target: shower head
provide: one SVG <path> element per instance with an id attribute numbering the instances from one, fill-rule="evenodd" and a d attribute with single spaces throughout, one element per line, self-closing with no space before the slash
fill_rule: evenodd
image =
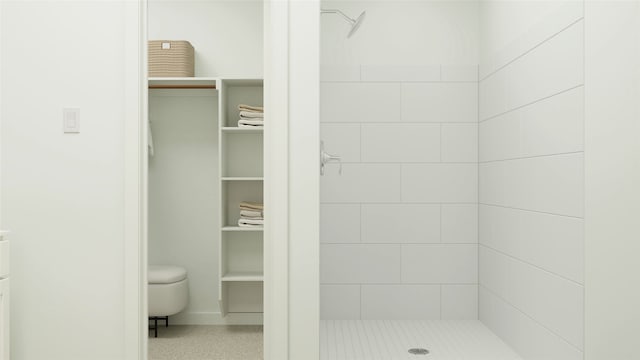
<path id="1" fill-rule="evenodd" d="M 347 38 L 350 38 L 359 28 L 364 20 L 366 16 L 366 11 L 364 11 L 359 15 L 357 19 L 354 19 L 348 16 L 341 11 L 336 9 L 322 9 L 321 12 L 322 14 L 327 13 L 333 13 L 341 15 L 350 25 L 352 27 L 347 35 Z"/>
<path id="2" fill-rule="evenodd" d="M 366 16 L 366 11 L 363 11 L 358 17 L 356 20 L 351 23 L 351 29 L 348 34 L 346 38 L 350 38 L 359 28 L 364 20 Z"/>

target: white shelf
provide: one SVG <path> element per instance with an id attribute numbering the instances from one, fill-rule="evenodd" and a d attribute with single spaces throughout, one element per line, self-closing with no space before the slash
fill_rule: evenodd
<path id="1" fill-rule="evenodd" d="M 254 78 L 221 78 L 220 80 L 226 84 L 226 85 L 233 86 L 263 86 L 264 81 L 262 80 L 264 79 Z"/>
<path id="2" fill-rule="evenodd" d="M 224 275 L 220 278 L 224 282 L 261 282 L 265 279 L 263 273 L 259 272 L 229 272 Z"/>
<path id="3" fill-rule="evenodd" d="M 218 79 L 210 77 L 153 77 L 148 79 L 148 84 L 150 88 L 156 87 L 167 88 L 174 88 L 178 89 L 183 88 L 218 88 Z"/>
<path id="4" fill-rule="evenodd" d="M 224 181 L 262 181 L 265 179 L 262 177 L 222 177 L 221 180 Z"/>
<path id="5" fill-rule="evenodd" d="M 249 227 L 231 226 L 224 226 L 223 228 L 222 226 L 222 231 L 241 231 L 239 232 L 248 231 L 254 231 L 254 232 L 258 231 L 262 231 L 264 230 L 263 227 Z"/>
<path id="6" fill-rule="evenodd" d="M 230 127 L 222 127 L 221 129 L 223 133 L 263 133 L 263 129 L 262 127 L 250 128 Z"/>

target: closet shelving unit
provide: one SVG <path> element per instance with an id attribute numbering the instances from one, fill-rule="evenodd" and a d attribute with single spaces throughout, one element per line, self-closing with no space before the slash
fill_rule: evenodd
<path id="1" fill-rule="evenodd" d="M 238 128 L 239 113 L 238 104 L 263 106 L 263 79 L 255 79 L 221 78 L 216 85 L 219 93 L 219 163 L 221 208 L 220 209 L 220 235 L 219 262 L 220 270 L 219 293 L 219 303 L 222 314 L 237 313 L 263 313 L 263 229 L 259 227 L 238 227 L 239 203 L 243 201 L 263 203 L 263 132 L 261 128 Z"/>
<path id="2" fill-rule="evenodd" d="M 235 313 L 242 314 L 261 314 L 263 310 L 263 229 L 259 227 L 238 227 L 239 203 L 243 201 L 263 203 L 263 128 L 239 128 L 237 123 L 239 119 L 238 105 L 242 103 L 252 105 L 263 106 L 263 79 L 196 77 L 168 77 L 166 78 L 149 78 L 148 85 L 150 89 L 213 89 L 217 92 L 218 112 L 218 141 L 219 189 L 220 201 L 218 227 L 220 231 L 218 251 L 219 276 L 217 280 L 220 310 L 224 316 Z"/>

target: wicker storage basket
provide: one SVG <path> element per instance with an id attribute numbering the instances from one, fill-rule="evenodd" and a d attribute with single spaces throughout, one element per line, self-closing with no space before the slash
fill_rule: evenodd
<path id="1" fill-rule="evenodd" d="M 187 41 L 159 40 L 153 40 L 148 42 L 149 73 L 149 77 L 194 77 L 194 47 Z"/>

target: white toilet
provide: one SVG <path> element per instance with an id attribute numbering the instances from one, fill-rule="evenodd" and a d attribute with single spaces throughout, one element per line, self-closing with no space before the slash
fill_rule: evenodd
<path id="1" fill-rule="evenodd" d="M 155 337 L 157 337 L 157 320 L 165 320 L 168 327 L 168 316 L 176 314 L 184 310 L 188 302 L 188 285 L 187 272 L 185 268 L 177 266 L 163 265 L 150 265 L 148 269 L 148 316 L 156 324 L 150 328 L 155 330 Z"/>

